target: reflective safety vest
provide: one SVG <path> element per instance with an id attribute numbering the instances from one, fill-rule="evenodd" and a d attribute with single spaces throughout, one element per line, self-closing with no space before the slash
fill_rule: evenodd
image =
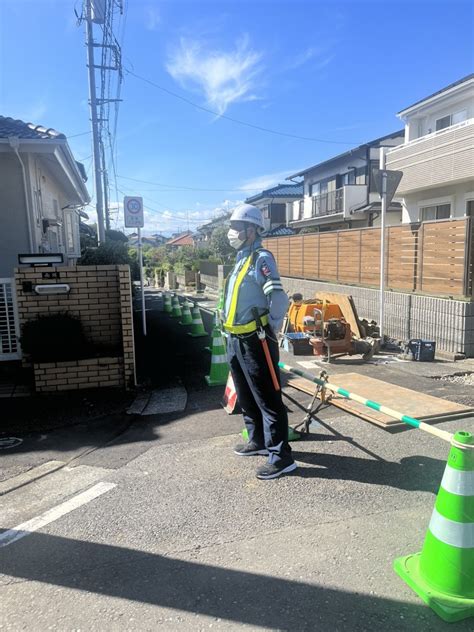
<path id="1" fill-rule="evenodd" d="M 232 334 L 243 334 L 255 332 L 257 328 L 257 324 L 255 320 L 249 322 L 249 323 L 238 325 L 234 324 L 236 316 L 239 296 L 242 283 L 251 265 L 254 261 L 256 255 L 265 249 L 260 248 L 254 251 L 244 260 L 238 273 L 233 289 L 230 304 L 229 312 L 223 326 L 225 331 Z M 264 314 L 261 316 L 261 320 L 263 327 L 269 323 L 268 316 Z M 224 289 L 224 304 L 225 306 L 227 278 L 226 278 Z"/>

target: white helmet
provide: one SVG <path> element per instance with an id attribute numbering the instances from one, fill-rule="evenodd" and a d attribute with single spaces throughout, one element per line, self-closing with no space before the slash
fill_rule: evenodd
<path id="1" fill-rule="evenodd" d="M 249 204 L 244 204 L 235 208 L 231 216 L 230 221 L 242 221 L 251 223 L 256 225 L 262 229 L 265 228 L 262 214 L 261 210 L 257 207 Z"/>

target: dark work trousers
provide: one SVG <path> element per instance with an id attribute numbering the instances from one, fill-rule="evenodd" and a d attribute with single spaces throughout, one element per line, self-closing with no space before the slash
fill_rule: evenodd
<path id="1" fill-rule="evenodd" d="M 260 447 L 266 447 L 269 452 L 268 463 L 276 463 L 282 459 L 291 459 L 291 449 L 288 442 L 288 415 L 282 400 L 281 391 L 275 390 L 262 345 L 256 333 L 240 336 L 230 334 L 227 338 L 227 349 L 228 359 L 240 407 L 242 408 L 245 424 L 248 432 L 249 442 L 253 442 Z M 265 329 L 267 334 L 266 338 L 277 376 L 280 381 L 279 369 L 277 365 L 279 358 L 279 349 L 273 332 L 268 325 Z"/>

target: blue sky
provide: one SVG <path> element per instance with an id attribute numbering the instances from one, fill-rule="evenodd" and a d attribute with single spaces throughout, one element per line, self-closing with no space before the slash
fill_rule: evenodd
<path id="1" fill-rule="evenodd" d="M 310 1 L 287 0 L 153 1 L 125 0 L 123 50 L 125 71 L 117 134 L 118 201 L 112 185 L 112 201 L 121 203 L 123 194 L 142 194 L 145 200 L 147 232 L 168 232 L 194 227 L 229 206 L 295 172 L 369 140 L 403 127 L 395 112 L 473 71 L 473 2 L 434 0 Z M 69 136 L 89 131 L 88 94 L 84 25 L 77 27 L 74 9 L 81 12 L 82 0 L 0 0 L 0 113 L 55 128 Z M 297 139 L 261 132 L 199 110 L 130 74 L 129 70 L 214 112 L 274 130 L 331 142 Z M 91 168 L 90 133 L 69 139 L 74 155 Z M 120 213 L 114 216 L 118 228 L 122 222 Z M 158 184 L 140 183 L 126 177 Z"/>

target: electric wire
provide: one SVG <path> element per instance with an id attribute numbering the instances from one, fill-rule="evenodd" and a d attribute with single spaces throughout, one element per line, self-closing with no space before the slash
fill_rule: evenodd
<path id="1" fill-rule="evenodd" d="M 163 92 L 173 97 L 182 101 L 195 108 L 213 115 L 219 119 L 224 119 L 239 125 L 245 126 L 260 131 L 271 134 L 294 139 L 322 143 L 327 144 L 350 145 L 359 145 L 364 143 L 353 141 L 341 141 L 304 136 L 280 131 L 251 123 L 214 111 L 191 100 L 140 75 L 131 70 L 126 68 L 125 72 L 139 80 L 150 85 Z"/>

